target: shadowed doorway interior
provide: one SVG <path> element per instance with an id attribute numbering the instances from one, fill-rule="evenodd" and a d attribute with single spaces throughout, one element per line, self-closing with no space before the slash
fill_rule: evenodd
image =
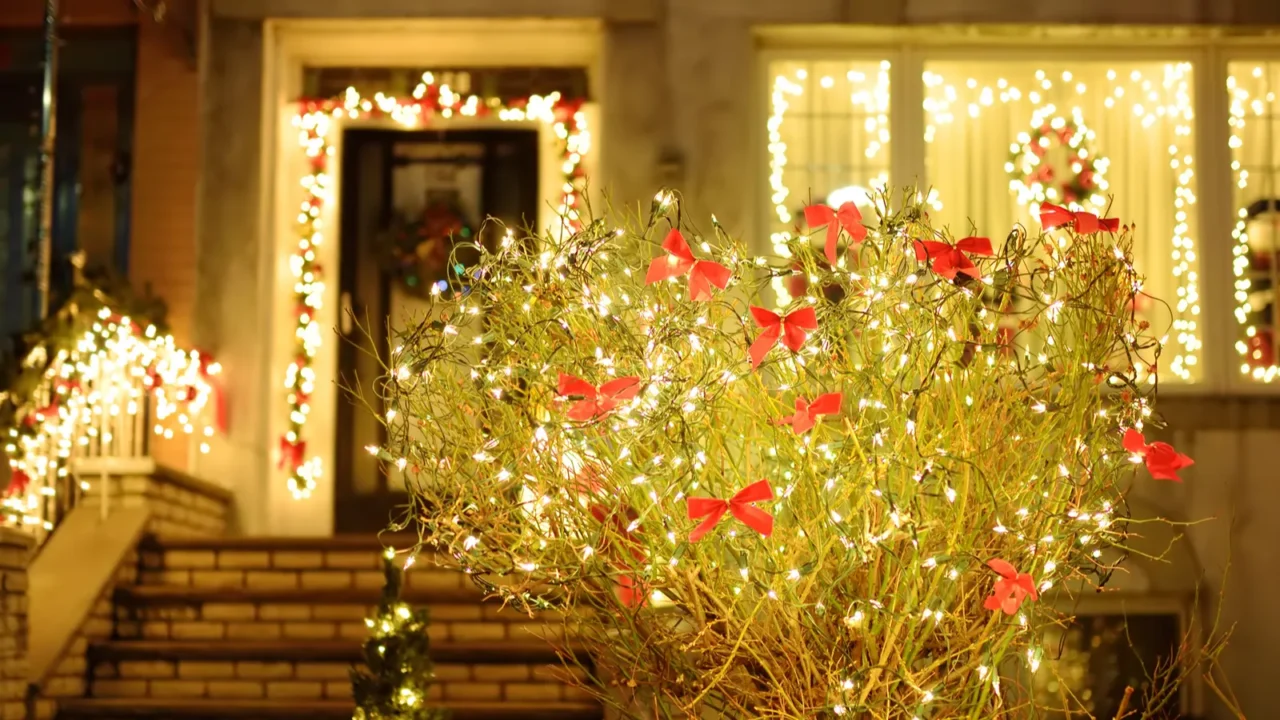
<path id="1" fill-rule="evenodd" d="M 381 366 L 371 352 L 386 356 L 397 328 L 427 307 L 423 298 L 453 271 L 450 258 L 453 242 L 479 240 L 487 247 L 493 247 L 503 232 L 497 225 L 484 225 L 485 218 L 494 218 L 511 227 L 533 226 L 538 214 L 538 132 L 533 129 L 418 131 L 350 129 L 343 135 L 341 209 L 340 333 L 339 366 L 343 387 L 358 388 L 363 402 L 344 396 L 339 405 L 335 443 L 335 528 L 338 533 L 377 532 L 402 513 L 408 501 L 403 477 L 394 466 L 380 461 L 365 449 L 382 443 L 385 431 L 375 413 L 383 414 L 375 389 Z"/>

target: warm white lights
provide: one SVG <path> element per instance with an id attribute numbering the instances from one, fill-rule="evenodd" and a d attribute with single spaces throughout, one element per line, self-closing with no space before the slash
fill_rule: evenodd
<path id="1" fill-rule="evenodd" d="M 312 364 L 321 345 L 322 330 L 317 318 L 325 291 L 316 252 L 323 239 L 322 207 L 333 201 L 330 177 L 326 171 L 333 149 L 330 138 L 335 119 L 388 118 L 409 128 L 434 118 L 495 116 L 503 122 L 537 122 L 549 125 L 560 143 L 560 185 L 553 233 L 560 236 L 580 229 L 582 161 L 590 149 L 590 137 L 581 101 L 563 99 L 558 92 L 511 102 L 457 93 L 447 84 L 437 84 L 433 73 L 425 73 L 409 99 L 399 99 L 379 93 L 368 99 L 351 87 L 338 100 L 305 102 L 293 122 L 299 131 L 299 144 L 311 162 L 311 172 L 301 179 L 305 195 L 298 215 L 299 241 L 289 264 L 295 279 L 293 307 L 296 351 L 286 371 L 285 384 L 290 410 L 287 425 L 279 444 L 280 467 L 290 473 L 289 488 L 295 499 L 310 497 L 321 471 L 320 459 L 308 456 L 304 430 L 310 411 L 309 399 L 318 381 Z"/>
<path id="2" fill-rule="evenodd" d="M 1189 381 L 1195 378 L 1201 350 L 1199 281 L 1192 212 L 1196 205 L 1191 64 L 1169 63 L 1141 70 L 1094 72 L 1036 70 L 1024 83 L 998 77 L 984 83 L 973 77 L 952 79 L 930 69 L 923 72 L 926 144 L 936 142 L 941 126 L 982 118 L 987 108 L 1016 104 L 1030 105 L 1026 128 L 1073 127 L 1076 132 L 1053 133 L 1052 142 L 1065 135 L 1061 149 L 1066 167 L 1056 169 L 1059 178 L 1047 181 L 1037 152 L 1028 145 L 1039 135 L 1017 127 L 1003 147 L 1012 155 L 1003 168 L 1028 182 L 1008 180 L 1008 191 L 1030 211 L 1031 218 L 1042 201 L 1104 210 L 1111 187 L 1107 174 L 1116 170 L 1103 157 L 1094 155 L 1093 141 L 1125 144 L 1130 139 L 1107 135 L 1126 132 L 1136 123 L 1135 131 L 1148 136 L 1159 123 L 1171 140 L 1167 147 L 1172 197 L 1167 202 L 1157 202 L 1149 212 L 1168 214 L 1169 261 L 1153 258 L 1147 262 L 1160 273 L 1171 308 L 1170 352 L 1165 355 L 1165 375 Z M 794 109 L 806 94 L 839 93 L 845 78 L 818 77 L 812 69 L 825 63 L 811 63 L 806 67 L 776 73 L 773 79 L 768 130 L 770 199 L 777 219 L 770 239 L 777 253 L 786 255 L 786 245 L 797 231 L 793 212 L 798 206 L 792 192 L 799 181 L 822 185 L 833 170 L 819 165 L 841 166 L 848 162 L 844 158 L 808 157 L 805 180 L 785 181 L 788 154 L 801 139 L 784 131 L 784 121 L 795 115 L 808 124 L 807 133 L 829 132 L 828 126 L 802 116 L 818 107 L 811 97 L 803 113 Z M 853 94 L 854 105 L 866 110 L 870 121 L 888 138 L 888 62 L 884 62 L 874 88 Z M 1065 197 L 1061 173 L 1085 170 L 1094 183 L 1084 198 Z M 887 172 L 871 177 L 838 177 L 839 185 L 880 186 L 888 182 Z M 1083 98 L 1101 93 L 1103 117 L 1084 118 Z M 783 278 L 773 282 L 780 304 L 790 300 Z M 932 210 L 942 211 L 942 199 L 932 187 L 926 200 Z M 859 135 L 861 126 L 841 130 L 848 135 Z M 871 143 L 864 149 L 870 158 L 878 148 Z M 1136 182 L 1133 169 L 1126 169 L 1127 182 Z M 1092 159 L 1096 166 L 1090 167 L 1081 158 Z M 857 106 L 859 96 L 869 104 Z"/>

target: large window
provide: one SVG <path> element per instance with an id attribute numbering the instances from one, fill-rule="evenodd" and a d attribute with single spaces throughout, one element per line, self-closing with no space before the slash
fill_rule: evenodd
<path id="1" fill-rule="evenodd" d="M 889 62 L 884 60 L 860 60 L 854 61 L 778 62 L 770 65 L 770 116 L 768 122 L 769 145 L 770 231 L 773 245 L 781 251 L 786 240 L 804 231 L 802 208 L 812 201 L 838 204 L 852 198 L 864 206 L 871 187 L 883 187 L 889 180 L 890 129 L 889 118 Z"/>
<path id="2" fill-rule="evenodd" d="M 899 56 L 886 51 L 886 60 L 840 61 L 775 59 L 766 64 L 770 109 L 768 121 L 769 227 L 775 246 L 797 232 L 807 232 L 799 209 L 811 200 L 831 203 L 864 197 L 867 188 L 916 182 L 927 195 L 931 213 L 960 237 L 975 228 L 998 243 L 1015 223 L 1038 230 L 1037 209 L 1044 201 L 1110 215 L 1134 226 L 1135 260 L 1147 280 L 1134 310 L 1167 340 L 1159 365 L 1160 381 L 1196 382 L 1204 380 L 1202 336 L 1207 315 L 1202 313 L 1200 188 L 1204 161 L 1196 156 L 1199 129 L 1193 49 L 1156 61 L 1057 60 L 1040 62 L 984 56 L 974 60 L 911 58 L 910 76 L 920 78 L 917 87 L 891 89 L 910 97 L 910 106 L 901 97 L 890 115 L 889 69 Z M 1238 199 L 1243 212 L 1251 207 L 1253 248 L 1261 247 L 1264 224 L 1273 233 L 1280 219 L 1280 128 L 1273 89 L 1280 80 L 1280 63 L 1232 65 L 1235 94 L 1242 95 L 1236 129 L 1237 169 L 1248 176 L 1248 194 Z M 1272 311 L 1242 310 L 1241 354 L 1251 354 L 1250 373 L 1270 378 L 1278 373 Z M 1280 277 L 1280 248 L 1270 248 L 1258 265 L 1242 269 L 1253 280 L 1251 301 L 1270 307 L 1270 289 Z M 890 178 L 890 136 L 894 152 L 908 158 L 892 167 L 908 176 Z M 1209 163 L 1225 174 L 1225 148 Z M 1225 253 L 1225 229 L 1215 235 L 1215 250 Z M 1215 298 L 1217 314 L 1225 318 L 1228 298 Z M 1255 202 L 1264 196 L 1274 201 L 1264 207 Z"/>

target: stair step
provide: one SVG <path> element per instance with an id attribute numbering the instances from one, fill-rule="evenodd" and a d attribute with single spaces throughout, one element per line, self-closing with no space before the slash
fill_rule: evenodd
<path id="1" fill-rule="evenodd" d="M 381 594 L 381 588 L 348 588 L 326 589 L 218 587 L 201 587 L 162 585 L 137 585 L 118 588 L 115 593 L 115 602 L 127 605 L 172 605 L 218 603 L 304 603 L 310 605 L 334 605 L 349 604 L 371 607 L 377 604 Z M 402 591 L 401 600 L 411 605 L 460 604 L 474 604 L 480 602 L 483 596 L 477 587 L 466 585 L 457 587 L 407 587 Z"/>
<path id="2" fill-rule="evenodd" d="M 366 534 L 340 535 L 314 537 L 266 536 L 200 537 L 150 537 L 145 540 L 142 549 L 172 550 L 228 550 L 301 551 L 313 550 L 322 551 L 365 551 L 380 553 L 389 546 L 403 551 L 418 545 L 418 536 L 410 533 L 387 533 L 382 535 Z"/>
<path id="3" fill-rule="evenodd" d="M 360 643 L 355 641 L 224 641 L 113 641 L 91 644 L 88 651 L 91 662 L 147 660 L 175 661 L 340 662 L 359 662 L 362 658 Z M 506 641 L 495 642 L 436 642 L 431 644 L 431 658 L 438 663 L 459 662 L 496 664 L 557 663 L 558 659 L 557 649 L 541 641 Z M 581 647 L 571 646 L 568 651 L 581 655 Z"/>
<path id="4" fill-rule="evenodd" d="M 355 706 L 349 701 L 308 700 L 270 701 L 255 700 L 249 701 L 193 699 L 118 698 L 72 698 L 59 701 L 58 718 L 65 720 L 79 718 L 110 718 L 122 720 L 140 718 L 204 720 L 350 720 Z M 590 702 L 490 702 L 450 701 L 442 705 L 451 710 L 453 720 L 601 720 L 604 710 L 598 704 Z"/>

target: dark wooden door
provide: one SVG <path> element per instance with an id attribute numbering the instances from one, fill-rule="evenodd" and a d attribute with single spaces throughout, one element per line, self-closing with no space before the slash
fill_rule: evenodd
<path id="1" fill-rule="evenodd" d="M 404 252 L 406 237 L 435 236 L 440 227 L 478 234 L 486 217 L 514 226 L 535 226 L 538 213 L 538 133 L 534 130 L 493 130 L 443 131 L 350 130 L 345 133 L 342 162 L 341 211 L 340 333 L 339 368 L 344 391 L 340 400 L 335 442 L 335 521 L 337 533 L 373 532 L 406 515 L 409 497 L 395 468 L 379 461 L 365 449 L 382 443 L 386 436 L 378 417 L 386 413 L 375 391 L 380 365 L 371 353 L 386 357 L 397 330 L 432 284 L 445 279 L 451 270 L 444 244 L 424 241 L 415 252 Z M 487 246 L 497 241 L 501 234 L 495 228 L 480 235 Z"/>

